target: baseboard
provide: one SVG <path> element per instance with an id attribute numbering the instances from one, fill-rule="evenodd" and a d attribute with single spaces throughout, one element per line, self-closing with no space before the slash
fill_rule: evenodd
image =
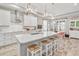
<path id="1" fill-rule="evenodd" d="M 79 41 L 79 38 L 69 37 L 72 39 L 78 39 Z"/>

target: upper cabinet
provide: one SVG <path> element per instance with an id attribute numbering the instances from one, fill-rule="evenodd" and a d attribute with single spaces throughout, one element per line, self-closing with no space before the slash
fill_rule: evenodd
<path id="1" fill-rule="evenodd" d="M 0 26 L 9 26 L 10 22 L 10 11 L 2 9 L 0 9 Z"/>
<path id="2" fill-rule="evenodd" d="M 24 15 L 24 26 L 37 26 L 37 17 L 36 17 L 32 15 Z"/>

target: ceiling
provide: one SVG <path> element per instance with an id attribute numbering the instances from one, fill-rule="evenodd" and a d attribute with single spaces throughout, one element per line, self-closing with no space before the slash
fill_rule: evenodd
<path id="1" fill-rule="evenodd" d="M 35 9 L 43 13 L 45 13 L 45 9 L 46 9 L 46 13 L 52 14 L 54 16 L 60 15 L 72 12 L 78 11 L 79 9 L 79 4 L 77 2 L 77 5 L 73 3 L 31 3 L 31 8 Z M 28 5 L 25 3 L 26 4 L 22 3 L 18 3 L 20 4 L 16 4 L 23 7 L 26 7 Z"/>
<path id="2" fill-rule="evenodd" d="M 69 13 L 75 12 L 75 11 L 79 11 L 79 6 L 78 2 L 76 6 L 76 3 L 74 6 L 74 3 L 30 3 L 30 7 L 36 10 L 37 10 L 42 13 L 45 13 L 45 9 L 46 11 L 46 13 L 50 14 L 50 15 L 55 16 L 63 15 Z M 13 3 L 23 8 L 27 8 L 27 3 Z M 78 12 L 77 13 L 79 14 Z"/>

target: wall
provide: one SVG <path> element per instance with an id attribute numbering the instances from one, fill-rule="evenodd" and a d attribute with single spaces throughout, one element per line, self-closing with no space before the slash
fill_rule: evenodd
<path id="1" fill-rule="evenodd" d="M 2 30 L 4 31 L 7 32 L 12 32 L 23 31 L 24 30 L 22 25 L 20 24 L 10 24 L 10 26 L 6 29 Z"/>
<path id="2" fill-rule="evenodd" d="M 65 34 L 69 34 L 69 27 L 70 19 L 65 19 L 66 23 L 65 24 Z"/>

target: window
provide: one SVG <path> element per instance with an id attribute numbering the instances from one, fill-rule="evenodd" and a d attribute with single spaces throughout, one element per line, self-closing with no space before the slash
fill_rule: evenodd
<path id="1" fill-rule="evenodd" d="M 48 30 L 47 20 L 43 20 L 43 30 L 46 31 Z"/>

